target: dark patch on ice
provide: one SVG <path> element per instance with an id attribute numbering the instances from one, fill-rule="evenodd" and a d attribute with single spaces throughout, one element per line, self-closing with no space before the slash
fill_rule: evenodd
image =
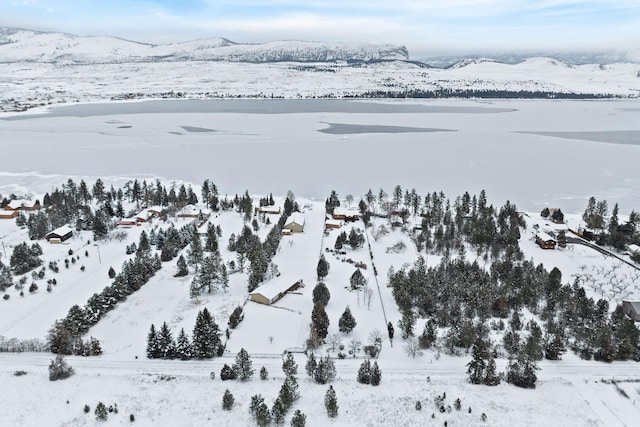
<path id="1" fill-rule="evenodd" d="M 104 122 L 107 124 L 118 124 L 123 123 L 122 121 L 118 120 L 109 120 Z"/>
<path id="2" fill-rule="evenodd" d="M 485 114 L 506 113 L 518 111 L 514 108 L 506 108 L 483 105 L 470 106 L 466 105 L 427 105 L 416 103 L 363 101 L 359 100 L 313 99 L 250 99 L 229 100 L 212 99 L 210 100 L 156 100 L 130 103 L 124 102 L 116 102 L 100 104 L 67 105 L 54 108 L 43 114 L 9 116 L 0 120 L 21 120 L 46 117 L 85 117 L 130 114 L 185 113 L 230 113 L 253 114 L 334 113 L 400 114 L 405 113 L 444 114 Z"/>
<path id="3" fill-rule="evenodd" d="M 551 131 L 547 132 L 543 131 L 529 131 L 515 132 L 522 134 L 529 134 L 576 140 L 581 140 L 614 144 L 629 145 L 633 145 L 640 146 L 640 130 L 631 130 L 615 131 Z"/>
<path id="4" fill-rule="evenodd" d="M 447 129 L 410 127 L 398 126 L 374 125 L 341 124 L 341 123 L 327 123 L 330 127 L 319 130 L 319 132 L 338 135 L 361 134 L 371 133 L 384 134 L 411 133 L 422 133 L 445 132 L 455 132 L 455 130 Z"/>
<path id="5" fill-rule="evenodd" d="M 123 126 L 118 126 L 119 129 L 128 129 L 133 127 L 130 125 L 125 125 Z"/>
<path id="6" fill-rule="evenodd" d="M 171 134 L 176 135 L 183 135 L 183 134 L 179 132 L 170 131 L 167 133 Z"/>
<path id="7" fill-rule="evenodd" d="M 211 132 L 216 132 L 215 130 L 206 128 L 191 126 L 179 126 L 183 129 L 188 132 L 202 133 Z"/>

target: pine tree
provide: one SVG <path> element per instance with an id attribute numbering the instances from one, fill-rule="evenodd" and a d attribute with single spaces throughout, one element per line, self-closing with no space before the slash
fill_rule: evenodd
<path id="1" fill-rule="evenodd" d="M 268 372 L 265 366 L 262 366 L 260 370 L 259 375 L 261 380 L 267 380 L 268 378 Z"/>
<path id="2" fill-rule="evenodd" d="M 316 303 L 312 311 L 312 327 L 315 331 L 320 339 L 325 339 L 328 333 L 329 319 L 323 305 L 319 303 Z"/>
<path id="3" fill-rule="evenodd" d="M 177 271 L 174 277 L 182 277 L 188 275 L 188 271 L 187 264 L 183 256 L 184 255 L 180 255 L 177 262 Z"/>
<path id="4" fill-rule="evenodd" d="M 192 336 L 192 345 L 194 357 L 200 359 L 215 357 L 222 347 L 220 339 L 220 334 L 218 326 L 213 319 L 206 307 L 198 313 Z"/>
<path id="5" fill-rule="evenodd" d="M 326 285 L 322 282 L 318 282 L 316 286 L 314 287 L 313 292 L 313 304 L 320 303 L 324 306 L 326 306 L 330 298 L 330 292 Z"/>
<path id="6" fill-rule="evenodd" d="M 49 366 L 49 380 L 53 381 L 65 379 L 73 375 L 75 370 L 69 365 L 61 354 L 58 354 L 54 360 L 52 360 Z"/>
<path id="7" fill-rule="evenodd" d="M 309 377 L 314 378 L 315 376 L 315 372 L 317 369 L 318 365 L 313 352 L 312 352 L 310 353 L 309 353 L 305 368 L 306 372 Z"/>
<path id="8" fill-rule="evenodd" d="M 483 383 L 488 386 L 495 386 L 499 384 L 501 380 L 500 377 L 496 371 L 496 364 L 494 358 L 490 356 L 487 364 L 486 371 Z"/>
<path id="9" fill-rule="evenodd" d="M 268 408 L 264 402 L 258 406 L 256 413 L 256 421 L 257 425 L 261 427 L 265 427 L 269 425 L 272 421 L 272 416 Z"/>
<path id="10" fill-rule="evenodd" d="M 139 242 L 137 249 L 136 254 L 139 257 L 145 257 L 150 255 L 151 251 L 151 246 L 147 235 L 145 231 L 143 230 L 140 235 Z"/>
<path id="11" fill-rule="evenodd" d="M 485 376 L 486 363 L 485 360 L 488 356 L 488 352 L 485 344 L 482 339 L 478 338 L 473 346 L 472 353 L 472 360 L 467 364 L 468 368 L 467 373 L 469 374 L 468 381 L 473 384 L 482 384 L 484 380 Z"/>
<path id="12" fill-rule="evenodd" d="M 254 418 L 256 418 L 259 406 L 260 407 L 263 403 L 264 405 L 264 399 L 262 395 L 261 394 L 257 394 L 252 396 L 250 402 L 249 411 L 250 415 Z"/>
<path id="13" fill-rule="evenodd" d="M 234 397 L 231 392 L 227 389 L 226 390 L 223 396 L 222 405 L 223 410 L 231 410 L 234 403 Z"/>
<path id="14" fill-rule="evenodd" d="M 154 324 L 152 324 L 149 333 L 147 337 L 147 351 L 146 349 L 147 358 L 160 358 L 162 353 L 159 346 L 158 337 Z"/>
<path id="15" fill-rule="evenodd" d="M 116 273 L 113 267 L 110 267 L 109 271 L 108 272 L 108 277 L 112 279 L 115 278 L 116 274 Z"/>
<path id="16" fill-rule="evenodd" d="M 371 365 L 370 361 L 367 359 L 363 361 L 358 371 L 357 380 L 359 383 L 364 384 L 370 384 L 371 380 Z"/>
<path id="17" fill-rule="evenodd" d="M 377 363 L 377 361 L 374 361 L 371 372 L 370 383 L 373 386 L 377 386 L 380 384 L 381 380 L 381 375 L 382 377 L 381 371 Z"/>
<path id="18" fill-rule="evenodd" d="M 545 357 L 550 360 L 560 360 L 563 353 L 566 351 L 563 338 L 560 334 L 549 334 L 546 339 L 545 352 Z"/>
<path id="19" fill-rule="evenodd" d="M 359 268 L 354 271 L 350 278 L 350 283 L 352 291 L 353 290 L 358 290 L 365 286 L 367 284 L 367 280 L 366 279 Z"/>
<path id="20" fill-rule="evenodd" d="M 317 275 L 319 282 L 327 276 L 330 268 L 330 264 L 329 264 L 324 256 L 324 254 L 322 254 L 318 262 L 317 267 Z"/>
<path id="21" fill-rule="evenodd" d="M 404 310 L 403 313 L 402 319 L 397 323 L 402 333 L 402 339 L 406 339 L 409 337 L 414 335 L 413 330 L 415 323 L 415 316 L 411 310 Z"/>
<path id="22" fill-rule="evenodd" d="M 192 358 L 192 349 L 190 341 L 183 328 L 182 327 L 179 334 L 177 339 L 176 350 L 176 356 L 182 360 L 188 360 Z"/>
<path id="23" fill-rule="evenodd" d="M 222 381 L 233 380 L 237 378 L 234 369 L 227 364 L 224 364 L 222 368 L 221 367 L 220 377 Z"/>
<path id="24" fill-rule="evenodd" d="M 350 333 L 354 329 L 356 325 L 356 321 L 351 312 L 348 305 L 339 320 L 339 332 Z"/>
<path id="25" fill-rule="evenodd" d="M 94 413 L 97 421 L 106 421 L 108 416 L 107 408 L 106 407 L 103 402 L 99 402 L 96 406 Z"/>
<path id="26" fill-rule="evenodd" d="M 271 412 L 272 416 L 272 420 L 276 425 L 280 425 L 284 424 L 286 414 L 287 410 L 284 405 L 279 396 L 275 401 L 272 408 Z"/>
<path id="27" fill-rule="evenodd" d="M 157 335 L 157 340 L 158 346 L 162 359 L 171 359 L 175 357 L 175 343 L 172 337 L 172 334 L 166 322 L 163 323 L 159 332 Z"/>
<path id="28" fill-rule="evenodd" d="M 291 353 L 287 353 L 282 365 L 282 369 L 286 376 L 293 376 L 297 374 L 298 365 L 297 364 L 294 359 L 293 355 Z"/>
<path id="29" fill-rule="evenodd" d="M 199 234 L 196 230 L 193 235 L 189 249 L 187 253 L 187 260 L 188 264 L 196 267 L 196 272 L 198 269 L 198 265 L 203 262 L 204 252 Z"/>
<path id="30" fill-rule="evenodd" d="M 314 373 L 314 378 L 315 382 L 321 384 L 325 384 L 331 382 L 335 379 L 336 373 L 336 369 L 333 361 L 328 355 L 324 358 L 320 359 L 320 360 Z"/>
<path id="31" fill-rule="evenodd" d="M 331 418 L 337 417 L 339 408 L 338 406 L 337 399 L 335 391 L 331 385 L 330 385 L 325 395 L 324 401 L 328 416 Z"/>
<path id="32" fill-rule="evenodd" d="M 292 427 L 305 427 L 306 425 L 306 417 L 298 408 L 294 413 L 290 423 Z"/>
<path id="33" fill-rule="evenodd" d="M 435 320 L 429 319 L 425 324 L 424 329 L 422 334 L 419 338 L 419 344 L 422 349 L 427 349 L 431 347 L 435 342 L 437 338 L 437 329 Z"/>
<path id="34" fill-rule="evenodd" d="M 252 362 L 249 355 L 245 349 L 241 348 L 240 352 L 236 355 L 235 362 L 233 369 L 236 374 L 236 377 L 242 381 L 246 381 L 251 378 L 254 373 L 254 369 L 252 367 Z"/>
<path id="35" fill-rule="evenodd" d="M 217 232 L 215 226 L 210 222 L 207 227 L 206 234 L 206 238 L 204 248 L 205 251 L 212 252 L 217 252 L 219 248 Z"/>

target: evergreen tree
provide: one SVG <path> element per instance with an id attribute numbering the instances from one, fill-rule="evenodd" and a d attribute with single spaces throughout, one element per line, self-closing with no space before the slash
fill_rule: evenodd
<path id="1" fill-rule="evenodd" d="M 325 339 L 328 333 L 329 319 L 323 305 L 319 303 L 316 303 L 312 311 L 312 329 L 316 332 L 320 339 Z"/>
<path id="2" fill-rule="evenodd" d="M 287 353 L 282 365 L 282 369 L 286 376 L 293 376 L 297 374 L 298 365 L 297 364 L 294 359 L 293 355 L 291 353 Z"/>
<path id="3" fill-rule="evenodd" d="M 250 401 L 249 410 L 250 415 L 254 418 L 257 416 L 258 409 L 263 403 L 264 405 L 264 399 L 262 395 L 261 394 L 257 394 L 252 396 Z"/>
<path id="4" fill-rule="evenodd" d="M 256 421 L 257 425 L 261 427 L 265 427 L 269 425 L 272 421 L 272 416 L 268 408 L 264 402 L 258 406 L 256 413 Z"/>
<path id="5" fill-rule="evenodd" d="M 402 319 L 398 322 L 398 326 L 402 333 L 402 339 L 406 339 L 411 336 L 413 336 L 413 330 L 415 323 L 415 316 L 411 310 L 404 310 L 403 313 Z"/>
<path id="6" fill-rule="evenodd" d="M 181 328 L 180 332 L 177 339 L 176 350 L 176 356 L 182 360 L 188 360 L 192 358 L 192 349 L 190 341 L 183 328 Z"/>
<path id="7" fill-rule="evenodd" d="M 468 381 L 473 384 L 480 384 L 484 383 L 486 364 L 485 360 L 488 356 L 488 350 L 486 344 L 481 338 L 477 338 L 473 346 L 472 353 L 472 360 L 467 364 L 468 368 L 467 373 L 469 374 Z"/>
<path id="8" fill-rule="evenodd" d="M 109 271 L 108 272 L 108 277 L 112 279 L 115 278 L 116 274 L 116 273 L 113 267 L 110 267 Z"/>
<path id="9" fill-rule="evenodd" d="M 137 249 L 136 254 L 139 257 L 145 257 L 150 255 L 151 251 L 151 246 L 147 235 L 145 231 L 143 230 L 140 235 L 139 242 Z"/>
<path id="10" fill-rule="evenodd" d="M 339 408 L 335 391 L 331 385 L 330 385 L 325 395 L 324 401 L 328 416 L 331 418 L 337 417 Z"/>
<path id="11" fill-rule="evenodd" d="M 495 359 L 490 356 L 487 365 L 485 373 L 484 381 L 483 381 L 485 385 L 490 386 L 494 386 L 500 384 L 500 377 L 496 371 L 496 366 Z"/>
<path id="12" fill-rule="evenodd" d="M 223 394 L 222 406 L 223 410 L 231 410 L 234 403 L 234 397 L 231 392 L 227 389 L 226 388 L 224 395 Z"/>
<path id="13" fill-rule="evenodd" d="M 336 373 L 335 364 L 328 355 L 324 358 L 320 359 L 314 374 L 314 378 L 315 382 L 321 384 L 325 384 L 331 382 L 335 379 Z"/>
<path id="14" fill-rule="evenodd" d="M 106 407 L 103 402 L 99 402 L 96 406 L 94 413 L 95 417 L 97 421 L 106 421 L 108 416 L 107 408 Z"/>
<path id="15" fill-rule="evenodd" d="M 158 339 L 158 335 L 155 328 L 154 324 L 152 324 L 149 333 L 147 337 L 147 351 L 146 349 L 147 358 L 158 358 L 162 357 L 162 353 L 159 344 Z"/>
<path id="16" fill-rule="evenodd" d="M 431 347 L 435 342 L 437 338 L 437 328 L 436 323 L 433 319 L 429 319 L 425 324 L 424 329 L 422 334 L 419 338 L 419 344 L 422 349 L 427 349 Z"/>
<path id="17" fill-rule="evenodd" d="M 242 381 L 246 381 L 251 378 L 254 373 L 254 369 L 252 367 L 252 362 L 249 355 L 245 349 L 241 348 L 240 352 L 236 355 L 235 362 L 233 369 L 236 374 L 236 377 Z"/>
<path id="18" fill-rule="evenodd" d="M 194 357 L 200 359 L 211 358 L 217 355 L 222 349 L 222 345 L 220 339 L 220 334 L 218 326 L 213 319 L 206 307 L 198 313 L 193 332 L 192 345 Z"/>
<path id="19" fill-rule="evenodd" d="M 292 427 L 305 427 L 306 425 L 306 417 L 298 408 L 294 413 L 290 423 Z"/>
<path id="20" fill-rule="evenodd" d="M 324 254 L 322 254 L 318 262 L 317 267 L 317 275 L 319 282 L 327 276 L 330 268 L 330 264 L 329 264 L 324 256 Z"/>
<path id="21" fill-rule="evenodd" d="M 382 377 L 381 371 L 377 363 L 377 361 L 374 361 L 371 372 L 370 383 L 373 386 L 377 386 L 380 384 L 381 380 L 381 375 Z"/>
<path id="22" fill-rule="evenodd" d="M 216 227 L 210 222 L 207 227 L 206 234 L 206 238 L 204 248 L 205 251 L 212 252 L 217 252 L 219 249 L 218 236 L 216 231 Z"/>
<path id="23" fill-rule="evenodd" d="M 188 275 L 188 271 L 187 264 L 183 256 L 184 255 L 180 255 L 177 262 L 177 271 L 174 277 L 182 277 Z"/>
<path id="24" fill-rule="evenodd" d="M 105 216 L 101 210 L 97 210 L 93 218 L 93 224 L 94 240 L 99 240 L 105 237 L 108 233 L 108 229 L 106 220 Z"/>
<path id="25" fill-rule="evenodd" d="M 370 384 L 371 378 L 371 364 L 368 358 L 367 360 L 363 361 L 358 371 L 357 380 L 359 383 L 364 384 Z"/>
<path id="26" fill-rule="evenodd" d="M 349 307 L 347 306 L 345 310 L 339 320 L 339 332 L 350 333 L 354 329 L 356 325 L 356 321 L 351 312 Z"/>
<path id="27" fill-rule="evenodd" d="M 52 381 L 60 380 L 68 378 L 74 374 L 73 368 L 69 365 L 61 354 L 58 354 L 54 360 L 52 360 L 49 366 L 49 380 Z"/>
<path id="28" fill-rule="evenodd" d="M 535 384 L 537 380 L 536 371 L 539 369 L 535 361 L 528 359 L 526 355 L 522 354 L 515 360 L 509 363 L 507 373 L 507 382 L 511 383 L 519 387 L 526 388 L 535 388 Z"/>
<path id="29" fill-rule="evenodd" d="M 163 323 L 159 332 L 157 335 L 157 341 L 160 353 L 162 359 L 170 359 L 174 358 L 175 354 L 175 343 L 172 337 L 172 334 L 166 322 Z"/>
<path id="30" fill-rule="evenodd" d="M 309 353 L 307 361 L 305 367 L 306 372 L 309 377 L 314 378 L 315 376 L 315 372 L 317 369 L 318 365 L 313 352 Z"/>
<path id="31" fill-rule="evenodd" d="M 563 230 L 558 233 L 557 242 L 559 247 L 564 249 L 567 245 L 567 241 L 566 234 L 564 230 Z"/>
<path id="32" fill-rule="evenodd" d="M 189 265 L 195 266 L 196 270 L 198 270 L 198 266 L 202 263 L 204 255 L 204 249 L 203 249 L 199 233 L 196 230 L 193 234 L 190 246 L 187 255 L 187 261 Z"/>
<path id="33" fill-rule="evenodd" d="M 234 310 L 230 316 L 228 324 L 231 329 L 235 329 L 243 319 L 243 311 L 242 306 L 237 306 Z"/>
<path id="34" fill-rule="evenodd" d="M 225 365 L 221 368 L 220 377 L 222 381 L 233 380 L 237 378 L 234 369 L 227 364 L 223 364 Z"/>
<path id="35" fill-rule="evenodd" d="M 326 285 L 322 282 L 318 282 L 316 286 L 314 287 L 313 292 L 313 304 L 319 303 L 326 307 L 330 298 L 330 294 L 329 290 Z"/>
<path id="36" fill-rule="evenodd" d="M 287 410 L 279 397 L 275 401 L 271 411 L 273 424 L 280 425 L 284 424 L 286 414 Z"/>
<path id="37" fill-rule="evenodd" d="M 367 283 L 366 279 L 363 275 L 360 269 L 358 267 L 351 276 L 350 281 L 351 289 L 354 290 L 359 290 L 364 287 Z"/>
<path id="38" fill-rule="evenodd" d="M 259 373 L 261 381 L 262 380 L 267 380 L 268 378 L 268 372 L 265 366 L 262 366 Z"/>

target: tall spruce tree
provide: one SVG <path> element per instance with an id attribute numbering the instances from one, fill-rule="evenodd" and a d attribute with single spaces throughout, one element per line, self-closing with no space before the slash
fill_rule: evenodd
<path id="1" fill-rule="evenodd" d="M 356 325 L 356 321 L 351 312 L 348 305 L 345 310 L 341 316 L 339 320 L 339 332 L 350 333 L 354 329 Z"/>
<path id="2" fill-rule="evenodd" d="M 373 386 L 377 386 L 380 384 L 382 375 L 381 371 L 377 363 L 377 361 L 374 361 L 371 372 L 370 383 Z"/>
<path id="3" fill-rule="evenodd" d="M 339 408 L 335 391 L 331 385 L 330 385 L 325 395 L 324 401 L 328 416 L 331 418 L 337 417 Z"/>
<path id="4" fill-rule="evenodd" d="M 176 346 L 176 356 L 182 360 L 190 360 L 193 356 L 191 343 L 183 328 L 182 328 L 178 336 Z"/>
<path id="5" fill-rule="evenodd" d="M 317 267 L 317 276 L 319 281 L 323 280 L 328 274 L 330 267 L 330 266 L 323 254 L 322 254 L 318 262 Z"/>
<path id="6" fill-rule="evenodd" d="M 206 307 L 198 313 L 194 327 L 192 342 L 193 353 L 194 357 L 200 359 L 211 358 L 217 355 L 222 347 L 219 328 L 210 314 Z"/>
<path id="7" fill-rule="evenodd" d="M 237 378 L 242 381 L 246 381 L 251 378 L 255 371 L 252 367 L 252 362 L 248 353 L 243 347 L 235 357 L 235 363 L 233 366 Z"/>
<path id="8" fill-rule="evenodd" d="M 319 303 L 316 303 L 312 311 L 312 329 L 316 332 L 320 339 L 325 339 L 328 333 L 329 319 L 323 305 Z"/>
<path id="9" fill-rule="evenodd" d="M 154 324 L 152 324 L 149 332 L 147 338 L 147 348 L 146 352 L 147 358 L 158 358 L 162 357 L 162 353 L 160 349 L 158 339 L 158 335 L 156 330 Z"/>
<path id="10" fill-rule="evenodd" d="M 370 384 L 371 378 L 371 364 L 368 358 L 366 360 L 362 362 L 358 371 L 357 380 L 359 383 L 364 384 Z"/>

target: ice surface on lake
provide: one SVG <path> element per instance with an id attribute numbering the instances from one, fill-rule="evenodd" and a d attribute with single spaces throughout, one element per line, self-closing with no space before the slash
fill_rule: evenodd
<path id="1" fill-rule="evenodd" d="M 403 100 L 367 102 L 340 100 L 212 100 L 208 101 L 165 101 L 79 105 L 55 109 L 48 115 L 26 115 L 0 120 L 1 159 L 0 193 L 5 194 L 28 187 L 35 191 L 49 191 L 69 177 L 122 179 L 156 177 L 199 184 L 208 177 L 230 195 L 243 192 L 284 194 L 288 189 L 301 196 L 325 198 L 333 188 L 341 195 L 362 196 L 370 187 L 375 193 L 381 187 L 390 192 L 397 183 L 405 189 L 416 188 L 421 194 L 442 190 L 449 196 L 486 189 L 491 201 L 499 205 L 508 199 L 524 209 L 537 210 L 545 206 L 560 207 L 566 212 L 582 212 L 590 195 L 620 203 L 622 213 L 640 208 L 640 146 L 605 143 L 620 142 L 620 135 L 636 140 L 640 127 L 639 101 L 555 101 L 543 100 L 519 101 Z M 322 133 L 329 123 L 366 130 L 368 126 L 448 129 L 456 132 L 406 133 L 359 133 L 344 135 Z M 209 128 L 215 132 L 194 131 Z"/>

